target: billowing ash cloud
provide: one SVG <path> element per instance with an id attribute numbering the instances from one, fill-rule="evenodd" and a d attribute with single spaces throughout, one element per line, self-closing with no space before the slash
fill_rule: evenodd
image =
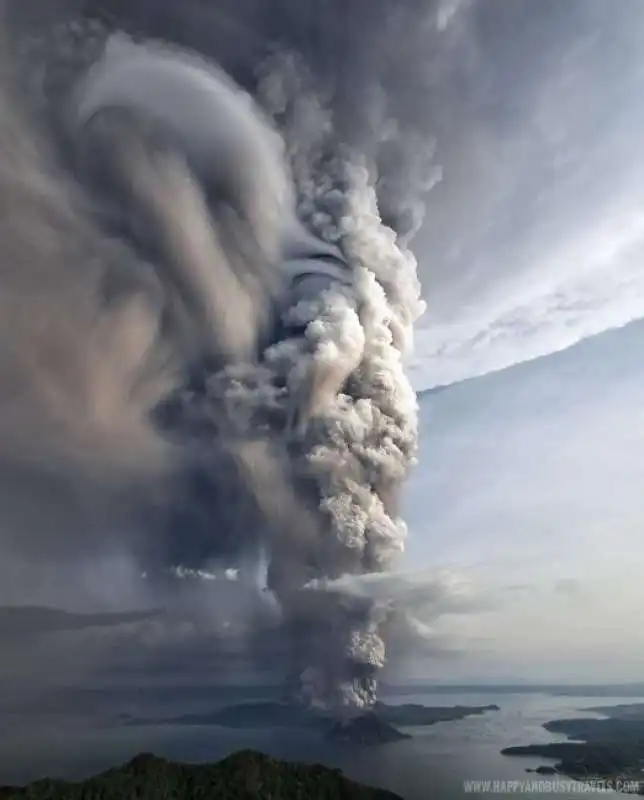
<path id="1" fill-rule="evenodd" d="M 89 325 L 58 340 L 54 329 L 30 323 L 20 342 L 46 330 L 46 341 L 72 359 L 91 342 L 96 319 L 106 315 L 107 350 L 93 349 L 90 376 L 111 361 L 111 331 L 131 346 L 128 324 L 138 295 L 129 284 L 140 274 L 141 296 L 155 301 L 157 327 L 128 361 L 127 378 L 147 360 L 152 343 L 169 349 L 180 369 L 179 378 L 153 395 L 154 423 L 136 406 L 138 428 L 163 454 L 162 464 L 187 466 L 173 486 L 191 493 L 164 534 L 137 537 L 137 554 L 203 578 L 209 561 L 262 548 L 268 556 L 267 586 L 279 605 L 295 693 L 311 705 L 345 716 L 374 703 L 377 674 L 387 658 L 382 636 L 387 618 L 376 598 L 347 591 L 311 592 L 309 582 L 388 571 L 403 549 L 406 530 L 397 510 L 399 489 L 413 463 L 417 445 L 416 400 L 403 368 L 415 321 L 423 311 L 415 260 L 406 244 L 419 223 L 423 192 L 431 186 L 433 146 L 427 124 L 431 109 L 430 76 L 441 67 L 441 45 L 457 28 L 459 3 L 370 1 L 307 5 L 295 0 L 267 2 L 119 2 L 114 0 L 54 14 L 36 1 L 14 8 L 20 83 L 68 169 L 74 172 L 83 191 L 89 236 L 78 227 L 47 233 L 49 249 L 33 253 L 22 240 L 19 259 L 47 274 L 42 290 L 43 315 L 55 308 L 67 326 L 80 316 L 75 297 L 86 278 L 84 259 L 99 266 L 120 303 L 103 291 Z M 50 464 L 66 456 L 77 435 L 75 413 L 68 429 L 48 424 L 49 400 L 85 398 L 75 382 L 59 392 L 45 391 L 31 421 L 57 436 Z M 120 241 L 129 258 L 120 270 L 83 250 L 68 282 L 69 259 L 40 260 L 54 249 L 107 241 L 105 231 Z M 150 472 L 146 449 L 114 423 L 118 436 L 105 437 L 116 451 L 112 472 L 99 474 L 98 491 L 120 478 L 123 453 L 134 452 Z M 129 397 L 118 374 L 97 384 L 96 407 L 102 410 L 103 394 Z M 81 460 L 58 479 L 75 491 L 84 485 L 87 464 Z M 29 424 L 21 420 L 22 448 L 39 458 L 48 438 L 29 436 Z M 42 353 L 25 395 L 39 399 Z M 81 451 L 92 470 L 103 450 L 88 446 Z M 42 210 L 28 207 L 21 215 L 24 232 Z M 55 178 L 50 194 L 57 202 L 63 197 L 63 178 Z M 27 191 L 22 184 L 8 187 L 5 198 Z M 246 99 L 220 68 L 254 96 Z M 23 318 L 33 290 L 31 283 L 24 295 Z M 92 418 L 81 430 L 102 430 Z M 29 202 L 43 201 L 34 187 Z M 31 167 L 41 182 L 44 167 Z"/>

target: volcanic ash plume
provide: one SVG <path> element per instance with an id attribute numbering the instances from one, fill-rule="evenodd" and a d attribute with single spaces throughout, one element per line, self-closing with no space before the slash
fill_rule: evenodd
<path id="1" fill-rule="evenodd" d="M 287 523 L 293 530 L 286 536 L 283 529 L 271 539 L 268 584 L 281 603 L 285 627 L 292 637 L 294 694 L 309 705 L 341 716 L 360 712 L 375 701 L 375 677 L 385 661 L 385 646 L 378 632 L 384 618 L 377 603 L 339 593 L 314 594 L 302 590 L 310 579 L 386 571 L 403 549 L 406 527 L 396 513 L 397 492 L 414 459 L 417 440 L 416 398 L 404 373 L 403 359 L 410 342 L 412 325 L 423 310 L 413 255 L 399 246 L 396 235 L 380 221 L 373 174 L 359 158 L 343 152 L 332 139 L 318 145 L 332 148 L 332 158 L 297 163 L 302 153 L 284 128 L 291 151 L 299 198 L 298 217 L 320 240 L 342 255 L 343 269 L 337 280 L 328 279 L 320 291 L 320 268 L 313 258 L 289 307 L 282 313 L 285 330 L 293 333 L 267 349 L 262 358 L 265 382 L 245 394 L 235 379 L 226 391 L 219 383 L 216 391 L 230 392 L 230 408 L 244 404 L 250 411 L 265 408 L 268 396 L 287 430 L 288 469 L 306 513 Z M 268 75 L 273 97 L 279 75 Z M 313 102 L 300 96 L 295 103 Z"/>
<path id="2" fill-rule="evenodd" d="M 397 511 L 399 489 L 414 461 L 417 441 L 417 401 L 403 369 L 415 322 L 423 311 L 415 259 L 405 244 L 418 221 L 419 193 L 430 185 L 431 142 L 423 137 L 424 119 L 404 121 L 413 104 L 394 93 L 383 102 L 390 81 L 410 87 L 405 65 L 391 50 L 404 28 L 387 1 L 370 4 L 374 21 L 363 34 L 359 2 L 342 17 L 353 36 L 341 36 L 333 12 L 301 14 L 302 5 L 285 0 L 276 5 L 277 31 L 252 3 L 234 10 L 264 47 L 249 49 L 243 72 L 256 104 L 246 97 L 243 120 L 255 119 L 250 139 L 234 135 L 239 104 L 229 102 L 234 87 L 219 76 L 217 44 L 197 45 L 181 27 L 181 47 L 201 50 L 199 64 L 176 48 L 141 43 L 145 27 L 124 15 L 122 24 L 110 21 L 104 45 L 71 84 L 96 100 L 91 121 L 80 113 L 84 136 L 71 142 L 77 156 L 90 153 L 103 164 L 103 175 L 84 174 L 85 191 L 94 196 L 105 190 L 126 217 L 117 228 L 124 240 L 137 242 L 151 262 L 175 331 L 189 331 L 169 338 L 194 379 L 176 392 L 168 424 L 178 449 L 189 457 L 207 486 L 198 502 L 208 513 L 206 544 L 194 547 L 198 534 L 187 525 L 170 531 L 172 562 L 200 568 L 196 549 L 209 558 L 261 548 L 268 558 L 267 583 L 280 607 L 282 626 L 290 645 L 291 693 L 307 705 L 343 717 L 362 712 L 375 701 L 376 678 L 386 659 L 382 628 L 389 616 L 389 603 L 341 590 L 312 592 L 309 582 L 388 571 L 403 550 L 406 528 Z M 274 176 L 283 172 L 261 168 L 263 159 L 279 159 L 274 149 L 255 146 L 270 139 L 258 107 L 268 115 L 285 143 L 296 203 L 275 192 Z M 220 90 L 214 114 L 200 101 L 178 112 L 165 86 L 180 86 L 188 99 L 195 85 L 215 81 Z M 282 292 L 271 270 L 274 244 L 262 244 L 268 210 L 281 214 L 283 246 Z M 238 337 L 238 330 L 256 331 L 257 287 L 274 295 L 277 317 L 269 336 Z M 167 150 L 147 140 L 136 118 L 140 109 L 172 134 L 172 146 Z M 323 47 L 304 62 L 309 26 L 318 27 Z M 426 23 L 424 4 L 405 3 L 408 20 Z M 226 328 L 230 308 L 243 311 L 242 328 Z M 129 83 L 123 63 L 130 47 L 137 80 Z M 137 41 L 109 37 L 121 29 L 137 28 Z M 145 172 L 142 181 L 123 180 L 138 163 Z M 185 5 L 185 17 L 202 14 L 205 4 Z M 233 292 L 224 291 L 236 278 L 249 278 Z M 116 100 L 128 113 L 114 115 L 108 108 Z M 62 56 L 56 43 L 44 59 Z M 345 48 L 334 73 L 336 46 Z M 121 48 L 121 57 L 110 60 L 109 49 Z M 160 18 L 173 4 L 159 3 Z M 264 341 L 253 359 L 251 344 Z M 163 32 L 171 41 L 175 25 Z"/>

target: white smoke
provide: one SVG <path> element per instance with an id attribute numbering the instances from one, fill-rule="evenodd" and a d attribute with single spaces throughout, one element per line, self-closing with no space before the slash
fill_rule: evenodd
<path id="1" fill-rule="evenodd" d="M 402 349 L 408 347 L 410 328 L 422 309 L 412 256 L 398 248 L 393 234 L 380 226 L 373 187 L 366 169 L 345 165 L 344 210 L 337 222 L 338 242 L 347 260 L 347 276 L 343 282 L 333 284 L 313 299 L 301 301 L 284 315 L 287 323 L 297 322 L 305 334 L 276 344 L 263 355 L 265 383 L 243 395 L 233 384 L 237 416 L 242 402 L 249 408 L 261 407 L 267 397 L 282 411 L 283 422 L 288 426 L 295 403 L 298 423 L 287 430 L 290 450 L 295 453 L 291 468 L 297 484 L 306 483 L 307 494 L 318 507 L 313 530 L 309 529 L 309 514 L 303 510 L 287 523 L 294 530 L 286 535 L 283 528 L 269 545 L 268 583 L 282 606 L 286 626 L 298 622 L 321 632 L 312 648 L 296 642 L 296 660 L 300 662 L 300 700 L 336 713 L 354 713 L 375 702 L 375 675 L 385 662 L 384 644 L 370 608 L 348 614 L 344 603 L 330 594 L 320 606 L 300 594 L 308 579 L 317 576 L 337 577 L 386 570 L 403 551 L 406 527 L 395 511 L 397 491 L 413 463 L 416 450 L 416 398 L 404 374 Z M 333 631 L 327 635 L 322 631 L 331 618 Z M 286 390 L 269 392 L 282 383 Z"/>
<path id="2" fill-rule="evenodd" d="M 312 705 L 339 713 L 354 713 L 375 702 L 375 676 L 386 660 L 378 621 L 369 607 L 349 614 L 343 601 L 329 595 L 319 608 L 300 593 L 310 576 L 334 577 L 388 570 L 403 550 L 407 527 L 396 514 L 396 495 L 414 460 L 417 441 L 416 398 L 404 372 L 403 359 L 411 344 L 411 328 L 424 309 L 413 256 L 399 245 L 396 235 L 380 221 L 373 176 L 359 160 L 335 158 L 322 171 L 313 159 L 307 164 L 298 138 L 291 138 L 286 133 L 298 189 L 300 218 L 323 240 L 337 245 L 346 260 L 346 276 L 313 297 L 301 299 L 283 315 L 287 327 L 303 329 L 303 336 L 286 340 L 268 349 L 264 358 L 269 380 L 285 382 L 285 419 L 290 422 L 296 405 L 296 424 L 290 428 L 290 447 L 295 453 L 295 481 L 306 481 L 317 500 L 320 520 L 308 547 L 298 553 L 273 542 L 268 582 L 283 607 L 286 620 L 324 629 L 332 619 L 330 634 L 320 633 L 326 652 L 323 657 L 320 642 L 296 655 L 302 660 L 299 696 Z M 295 99 L 309 116 L 316 99 L 299 95 Z M 299 138 L 309 119 L 303 121 L 295 115 L 292 125 Z M 317 130 L 330 131 L 327 124 Z"/>

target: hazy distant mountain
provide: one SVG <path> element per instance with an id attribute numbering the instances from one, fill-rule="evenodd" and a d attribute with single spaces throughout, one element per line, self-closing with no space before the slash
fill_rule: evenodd
<path id="1" fill-rule="evenodd" d="M 13 638 L 20 636 L 36 635 L 60 631 L 81 630 L 89 628 L 113 626 L 141 621 L 157 616 L 159 612 L 153 611 L 144 611 L 134 612 L 81 614 L 48 607 L 28 606 L 17 606 L 15 607 L 0 607 L 0 639 Z"/>

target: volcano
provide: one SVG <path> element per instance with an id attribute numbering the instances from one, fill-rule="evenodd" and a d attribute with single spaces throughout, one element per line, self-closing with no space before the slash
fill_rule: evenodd
<path id="1" fill-rule="evenodd" d="M 379 745 L 411 738 L 411 736 L 400 731 L 376 712 L 372 710 L 362 715 L 334 724 L 327 734 L 330 739 L 337 741 L 344 741 L 364 745 Z"/>

